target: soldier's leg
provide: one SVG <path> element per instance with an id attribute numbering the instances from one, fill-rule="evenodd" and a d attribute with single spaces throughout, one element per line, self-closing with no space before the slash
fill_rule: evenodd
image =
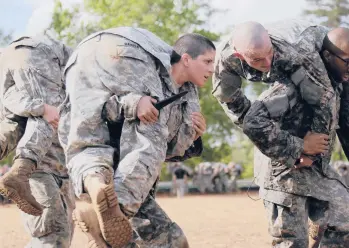
<path id="1" fill-rule="evenodd" d="M 237 185 L 237 176 L 235 175 L 234 174 L 231 178 L 231 184 L 230 186 L 231 192 L 236 192 L 238 188 Z"/>
<path id="2" fill-rule="evenodd" d="M 210 192 L 211 194 L 214 190 L 214 186 L 213 182 L 212 177 L 211 175 L 204 174 L 203 177 L 203 183 L 205 188 L 205 192 Z"/>
<path id="3" fill-rule="evenodd" d="M 29 178 L 30 176 L 40 163 L 51 146 L 53 137 L 55 133 L 54 129 L 46 121 L 41 118 L 28 118 L 26 128 L 23 136 L 18 143 L 16 151 L 16 156 L 10 171 L 5 176 L 0 179 L 0 193 L 6 196 L 11 200 L 16 203 L 19 208 L 26 213 L 37 216 L 42 213 L 42 207 L 35 199 L 30 191 L 29 182 Z"/>
<path id="4" fill-rule="evenodd" d="M 217 193 L 222 193 L 223 191 L 223 185 L 222 180 L 219 174 L 214 180 L 215 188 Z"/>
<path id="5" fill-rule="evenodd" d="M 203 175 L 201 174 L 197 174 L 196 178 L 195 176 L 195 181 L 193 178 L 193 182 L 194 184 L 198 189 L 201 194 L 204 194 L 205 192 L 205 186 L 203 178 Z"/>
<path id="6" fill-rule="evenodd" d="M 69 248 L 72 238 L 72 229 L 73 229 L 71 213 L 71 207 L 68 207 L 68 202 L 62 195 L 61 188 L 63 185 L 63 181 L 53 175 L 41 172 L 32 173 L 30 180 L 30 186 L 32 189 L 33 194 L 40 204 L 41 204 L 45 207 L 41 216 L 34 216 L 23 213 L 22 216 L 26 230 L 30 234 L 32 238 L 30 242 L 27 246 L 29 248 L 54 248 L 58 247 L 65 248 Z"/>
<path id="7" fill-rule="evenodd" d="M 68 225 L 67 227 L 70 231 L 70 241 L 71 243 L 74 233 L 74 222 L 72 216 L 74 209 L 76 208 L 75 199 L 74 189 L 71 181 L 68 177 L 68 179 L 61 179 L 62 181 L 62 185 L 60 189 L 61 197 L 65 207 L 66 211 L 67 221 Z M 65 238 L 64 236 L 63 239 Z"/>
<path id="8" fill-rule="evenodd" d="M 149 194 L 154 187 L 154 185 L 158 178 L 158 174 L 154 171 L 149 169 L 145 164 L 138 163 L 131 168 L 128 167 L 132 164 L 127 163 L 123 164 L 120 164 L 115 174 L 114 180 L 115 188 L 117 193 L 121 208 L 125 215 L 132 219 L 131 224 L 133 224 L 134 231 L 137 233 L 135 243 L 142 245 L 145 247 L 188 247 L 186 239 L 182 231 L 177 224 L 173 223 L 155 201 L 153 197 Z"/>
<path id="9" fill-rule="evenodd" d="M 308 219 L 307 198 L 299 196 L 294 196 L 292 200 L 292 205 L 288 207 L 264 200 L 264 204 L 267 214 L 269 225 L 269 232 L 272 237 L 272 246 L 276 248 L 286 248 L 290 247 L 299 248 L 308 247 Z"/>
<path id="10" fill-rule="evenodd" d="M 308 202 L 309 224 L 309 248 L 318 248 L 321 240 L 327 227 L 328 219 L 328 214 L 329 202 L 325 201 L 318 200 L 314 198 L 308 198 Z"/>
<path id="11" fill-rule="evenodd" d="M 184 248 L 189 247 L 187 240 L 183 232 L 179 226 L 171 220 L 156 202 L 154 196 L 156 186 L 156 182 L 146 199 L 134 217 L 130 219 L 133 229 L 134 228 L 132 241 L 125 247 L 130 248 L 141 247 L 146 248 L 150 247 L 159 248 L 165 248 L 169 247 Z M 93 209 L 92 204 L 87 203 L 81 204 L 74 210 L 73 217 L 76 226 L 88 236 L 88 248 L 105 248 L 109 247 L 103 238 L 102 234 L 95 211 Z"/>
<path id="12" fill-rule="evenodd" d="M 17 147 L 16 152 L 16 158 L 25 159 L 29 159 L 33 161 L 38 165 L 43 159 L 48 150 L 51 146 L 54 135 L 57 135 L 56 132 L 52 126 L 42 118 L 38 117 L 28 118 L 27 124 L 25 132 L 23 136 L 20 140 Z"/>
<path id="13" fill-rule="evenodd" d="M 140 208 L 136 215 L 130 220 L 134 231 L 134 235 L 133 242 L 127 246 L 128 248 L 132 247 L 136 247 L 135 244 L 136 244 L 140 247 L 147 248 L 145 247 L 160 248 L 171 248 L 169 247 L 184 248 L 189 247 L 187 239 L 182 230 L 176 223 L 172 221 L 157 203 L 153 197 L 149 195 Z"/>
<path id="14" fill-rule="evenodd" d="M 349 207 L 349 194 L 347 190 L 343 185 L 336 181 L 333 181 L 331 197 L 329 201 L 328 214 L 329 217 L 328 226 L 324 233 L 324 236 L 321 241 L 320 247 L 327 247 L 336 248 L 349 247 Z"/>
<path id="15" fill-rule="evenodd" d="M 97 215 L 93 208 L 92 204 L 84 202 L 81 202 L 76 208 L 73 213 L 73 219 L 76 227 L 80 229 L 83 233 L 85 233 L 88 239 L 88 243 L 86 247 L 89 248 L 107 248 L 108 246 L 103 237 L 100 227 Z"/>
<path id="16" fill-rule="evenodd" d="M 318 248 L 321 240 L 327 227 L 328 219 L 328 213 L 329 203 L 325 201 L 321 201 L 313 198 L 309 198 L 309 232 L 309 248 Z"/>
<path id="17" fill-rule="evenodd" d="M 17 118 L 13 120 L 8 118 L 2 118 L 0 121 L 0 160 L 1 160 L 7 157 L 11 151 L 13 151 L 16 147 L 25 130 L 27 119 L 28 118 L 16 117 Z"/>
<path id="18" fill-rule="evenodd" d="M 180 193 L 182 198 L 186 193 L 187 188 L 186 185 L 186 181 L 187 180 L 183 179 L 180 184 Z"/>

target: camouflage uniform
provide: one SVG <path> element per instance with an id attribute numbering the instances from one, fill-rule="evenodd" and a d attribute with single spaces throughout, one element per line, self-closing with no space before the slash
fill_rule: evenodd
<path id="1" fill-rule="evenodd" d="M 214 175 L 216 176 L 216 180 L 214 177 L 213 180 L 215 185 L 216 191 L 216 192 L 221 193 L 230 191 L 229 190 L 229 178 L 227 172 L 227 165 L 222 163 L 214 163 L 214 171 L 215 169 Z"/>
<path id="2" fill-rule="evenodd" d="M 241 165 L 232 163 L 228 165 L 229 171 L 230 176 L 229 191 L 234 192 L 239 190 L 237 183 L 237 181 L 241 175 L 241 169 L 242 171 Z"/>
<path id="3" fill-rule="evenodd" d="M 65 166 L 65 159 L 63 150 L 59 143 L 57 132 L 42 117 L 44 110 L 44 103 L 57 107 L 65 100 L 65 88 L 62 76 L 62 71 L 69 56 L 69 51 L 64 45 L 45 36 L 39 36 L 33 38 L 23 37 L 13 42 L 4 50 L 1 58 L 0 87 L 3 123 L 8 123 L 12 120 L 11 133 L 7 133 L 14 143 L 20 138 L 16 151 L 16 157 L 30 159 L 37 162 L 37 168 L 29 180 L 32 193 L 39 203 L 45 207 L 43 214 L 39 216 L 34 216 L 23 214 L 23 220 L 32 239 L 28 247 L 69 247 L 71 242 L 73 228 L 71 214 L 75 206 L 72 188 Z M 23 119 L 28 118 L 27 123 L 24 127 L 20 122 L 16 122 L 17 118 Z M 18 134 L 26 128 L 22 137 Z M 1 129 L 2 135 L 5 130 Z M 7 138 L 6 142 L 11 141 Z"/>
<path id="4" fill-rule="evenodd" d="M 342 179 L 329 163 L 336 136 L 335 127 L 330 134 L 330 152 L 322 157 L 322 162 L 317 160 L 312 167 L 308 168 L 295 169 L 293 166 L 301 155 L 303 151 L 303 138 L 312 125 L 313 111 L 303 99 L 300 92 L 292 85 L 288 86 L 277 84 L 251 106 L 244 119 L 243 130 L 258 148 L 255 155 L 258 159 L 255 165 L 259 170 L 257 175 L 260 188 L 260 194 L 264 202 L 269 222 L 269 231 L 273 238 L 273 247 L 308 247 L 308 216 L 316 225 L 328 227 L 321 242 L 324 247 L 348 247 L 349 233 L 349 211 L 347 207 L 349 200 L 348 188 Z M 335 105 L 331 107 L 337 111 L 332 114 L 331 126 L 337 127 L 340 103 L 339 96 L 341 89 L 341 84 L 336 89 Z"/>
<path id="5" fill-rule="evenodd" d="M 183 197 L 188 191 L 188 177 L 191 171 L 191 169 L 185 166 L 183 163 L 179 162 L 173 162 L 171 163 L 170 163 L 172 178 L 173 176 L 172 183 L 172 190 L 175 195 L 177 195 L 178 198 Z M 182 173 L 179 179 L 176 173 L 177 172 L 179 171 L 184 174 L 182 178 Z"/>
<path id="6" fill-rule="evenodd" d="M 16 152 L 16 157 L 30 159 L 37 162 L 39 169 L 49 173 L 62 174 L 56 170 L 57 163 L 55 159 L 50 160 L 49 157 L 61 157 L 61 148 L 57 148 L 57 152 L 51 150 L 58 155 L 47 156 L 43 162 L 43 159 L 45 155 L 52 143 L 52 137 L 57 136 L 54 129 L 42 118 L 44 111 L 44 103 L 58 107 L 63 101 L 65 97 L 64 85 L 62 75 L 62 71 L 68 58 L 70 53 L 70 49 L 58 42 L 51 39 L 46 36 L 39 36 L 34 38 L 23 37 L 13 42 L 3 51 L 0 64 L 1 68 L 0 75 L 0 88 L 2 111 L 2 116 L 5 122 L 22 117 L 29 117 L 26 126 L 25 132 L 18 144 Z M 40 162 L 47 165 L 41 167 Z M 56 141 L 54 147 L 60 144 Z M 13 137 L 20 137 L 18 134 Z M 24 125 L 20 125 L 22 129 Z M 64 176 L 67 172 L 63 172 Z"/>
<path id="7" fill-rule="evenodd" d="M 67 178 L 60 177 L 54 174 L 50 174 L 43 172 L 35 172 L 30 179 L 30 184 L 33 194 L 37 201 L 45 207 L 41 216 L 33 216 L 22 212 L 22 216 L 25 228 L 32 238 L 30 242 L 26 247 L 29 248 L 38 248 L 42 247 L 47 248 L 66 247 L 66 248 L 70 247 L 74 231 L 74 226 L 72 218 L 72 212 L 75 207 L 75 198 L 73 188 L 69 179 Z"/>
<path id="8" fill-rule="evenodd" d="M 339 123 L 340 129 L 337 129 L 337 134 L 342 146 L 344 152 L 348 160 L 349 156 L 349 140 L 347 139 L 346 138 L 349 131 L 349 121 L 347 117 L 348 116 L 349 116 L 349 83 L 345 83 L 341 86 L 343 86 L 343 91 L 341 95 L 341 101 L 340 116 Z"/>
<path id="9" fill-rule="evenodd" d="M 349 186 L 349 162 L 347 161 L 334 161 L 332 165 L 335 170 L 343 179 L 347 186 L 348 184 Z"/>
<path id="10" fill-rule="evenodd" d="M 172 48 L 148 31 L 141 29 L 123 27 L 103 31 L 92 35 L 81 42 L 71 57 L 66 68 L 66 76 L 68 97 L 65 103 L 59 129 L 61 141 L 65 150 L 69 169 L 77 196 L 83 197 L 83 180 L 88 174 L 101 173 L 107 176 L 113 174 L 113 157 L 114 149 L 110 145 L 109 132 L 106 122 L 101 118 L 103 106 L 113 95 L 116 100 L 114 108 L 107 110 L 114 112 L 108 116 L 120 116 L 122 111 L 125 119 L 120 140 L 120 162 L 114 176 L 115 188 L 122 211 L 130 218 L 142 214 L 139 208 L 146 209 L 148 223 L 158 223 L 157 227 L 141 229 L 145 232 L 152 231 L 153 235 L 139 232 L 135 242 L 150 242 L 150 247 L 171 247 L 186 239 L 181 229 L 166 216 L 161 220 L 153 220 L 152 215 L 164 216 L 161 209 L 153 200 L 145 202 L 161 170 L 161 164 L 167 158 L 184 155 L 186 150 L 192 145 L 195 132 L 193 128 L 190 116 L 192 112 L 200 110 L 197 89 L 192 83 L 186 83 L 180 88 L 176 87 L 169 77 L 170 59 Z M 189 94 L 161 110 L 158 122 L 150 125 L 145 125 L 137 120 L 136 112 L 137 104 L 142 96 L 149 95 L 160 100 L 184 90 L 188 90 Z M 152 239 L 141 241 L 145 236 Z"/>
<path id="11" fill-rule="evenodd" d="M 201 193 L 212 192 L 214 191 L 213 186 L 214 186 L 212 182 L 213 170 L 213 163 L 209 162 L 202 162 L 204 163 L 200 163 L 197 167 L 197 173 L 194 179 L 193 180 L 193 184 L 196 185 Z"/>
<path id="12" fill-rule="evenodd" d="M 18 116 L 13 116 L 13 120 L 6 118 L 3 114 L 3 106 L 0 100 L 0 131 L 1 129 L 0 136 L 0 160 L 1 160 L 7 156 L 12 150 L 14 150 L 17 145 L 19 140 L 22 136 L 24 132 L 27 120 L 28 119 Z M 0 51 L 0 57 L 3 50 L 2 48 Z"/>
<path id="13" fill-rule="evenodd" d="M 273 83 L 277 81 L 285 85 L 294 84 L 299 88 L 303 97 L 312 107 L 315 113 L 312 126 L 312 131 L 320 133 L 329 133 L 332 128 L 329 124 L 331 119 L 332 109 L 331 109 L 334 92 L 330 80 L 327 75 L 326 70 L 319 54 L 321 49 L 323 40 L 329 30 L 321 26 L 312 26 L 306 22 L 289 20 L 287 21 L 271 24 L 264 26 L 268 31 L 273 46 L 274 56 L 270 72 L 264 73 L 251 67 L 244 61 L 235 56 L 233 40 L 234 32 L 228 40 L 223 42 L 217 50 L 217 55 L 215 61 L 215 72 L 213 76 L 213 94 L 221 104 L 228 115 L 237 125 L 241 125 L 244 117 L 251 104 L 249 99 L 245 96 L 241 88 L 242 82 L 242 78 L 254 82 L 260 82 Z"/>

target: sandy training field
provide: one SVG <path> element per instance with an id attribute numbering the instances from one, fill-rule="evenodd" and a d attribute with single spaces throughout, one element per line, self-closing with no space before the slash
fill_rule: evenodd
<path id="1" fill-rule="evenodd" d="M 270 239 L 267 232 L 267 224 L 262 201 L 253 201 L 244 194 L 238 195 L 190 196 L 180 199 L 175 198 L 159 197 L 158 201 L 168 214 L 174 220 L 182 227 L 188 238 L 191 248 L 256 248 L 254 247 L 265 248 L 270 247 Z M 0 248 L 23 248 L 29 240 L 29 237 L 22 226 L 20 219 L 20 213 L 13 204 L 12 205 L 0 206 Z M 86 247 L 86 237 L 78 230 L 76 230 L 71 248 L 82 248 Z M 252 196 L 257 199 L 257 194 Z"/>

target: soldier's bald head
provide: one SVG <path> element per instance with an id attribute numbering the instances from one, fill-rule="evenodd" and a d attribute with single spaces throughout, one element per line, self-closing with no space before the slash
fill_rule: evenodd
<path id="1" fill-rule="evenodd" d="M 267 47 L 271 47 L 271 42 L 267 31 L 260 23 L 254 22 L 245 22 L 245 23 L 238 24 L 234 30 L 233 42 L 235 49 L 240 53 L 247 56 L 252 56 L 259 52 L 263 51 Z"/>
<path id="2" fill-rule="evenodd" d="M 234 54 L 240 59 L 245 61 L 248 65 L 257 70 L 264 72 L 270 71 L 272 62 L 273 54 L 273 47 L 269 35 L 267 31 L 260 23 L 254 22 L 246 22 L 241 24 L 240 24 L 235 27 L 232 40 L 235 51 Z"/>
<path id="3" fill-rule="evenodd" d="M 349 54 L 349 28 L 340 27 L 332 30 L 328 33 L 326 39 L 325 37 L 324 44 L 325 48 L 329 49 L 339 55 L 342 54 Z"/>
<path id="4" fill-rule="evenodd" d="M 323 45 L 323 50 L 321 54 L 328 73 L 334 80 L 334 81 L 338 83 L 345 82 L 349 82 L 349 29 L 347 28 L 340 27 L 332 30 L 328 33 L 324 40 Z"/>

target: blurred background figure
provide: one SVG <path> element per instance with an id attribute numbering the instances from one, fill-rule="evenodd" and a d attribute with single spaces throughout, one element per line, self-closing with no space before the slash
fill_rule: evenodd
<path id="1" fill-rule="evenodd" d="M 238 188 L 237 181 L 241 176 L 243 169 L 241 165 L 239 164 L 233 163 L 235 162 L 230 162 L 228 165 L 228 169 L 230 177 L 229 190 L 231 192 L 235 192 L 239 191 Z"/>
<path id="2" fill-rule="evenodd" d="M 214 171 L 213 168 L 213 164 L 215 163 L 207 162 L 202 162 L 197 165 L 195 169 L 195 175 L 193 179 L 193 185 L 197 187 L 201 194 L 202 194 L 215 191 L 214 190 L 214 186 L 212 182 L 212 176 Z"/>
<path id="3" fill-rule="evenodd" d="M 214 163 L 213 164 L 213 169 L 212 182 L 214 187 L 214 191 L 217 193 L 220 193 L 229 192 L 229 176 L 226 164 L 218 162 Z"/>
<path id="4" fill-rule="evenodd" d="M 188 191 L 188 181 L 189 177 L 191 177 L 193 173 L 192 169 L 184 165 L 183 163 L 179 162 L 171 162 L 173 163 L 168 163 L 168 170 L 171 172 L 172 176 L 172 192 L 179 198 L 183 197 Z"/>

